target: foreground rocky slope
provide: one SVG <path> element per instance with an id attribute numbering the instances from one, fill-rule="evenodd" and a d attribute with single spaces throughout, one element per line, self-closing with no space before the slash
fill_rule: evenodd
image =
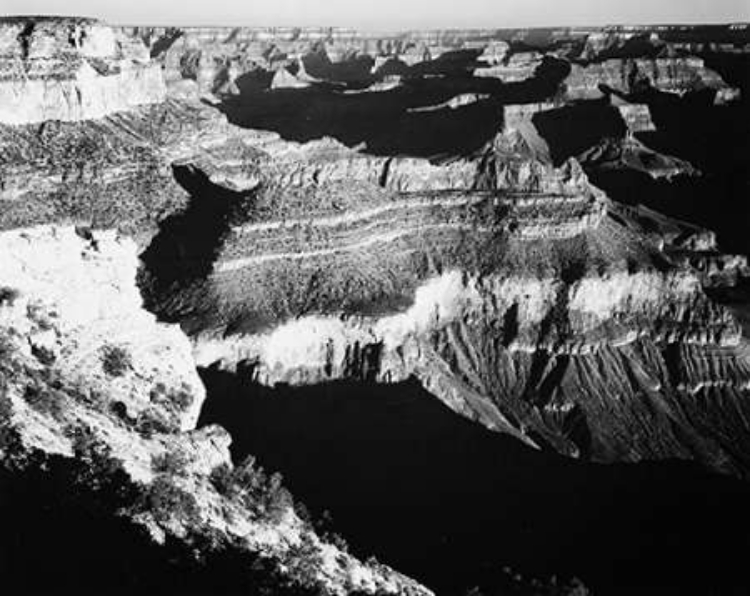
<path id="1" fill-rule="evenodd" d="M 14 256 L 1 262 L 2 295 L 0 337 L 2 353 L 2 464 L 21 469 L 73 458 L 83 463 L 90 490 L 114 484 L 113 491 L 139 495 L 133 502 L 124 502 L 110 512 L 143 527 L 158 543 L 176 539 L 191 544 L 207 543 L 219 551 L 236 552 L 245 557 L 248 570 L 256 558 L 264 558 L 291 587 L 298 585 L 312 593 L 429 593 L 418 585 L 381 566 L 366 566 L 335 546 L 321 542 L 310 525 L 299 518 L 289 497 L 274 478 L 265 486 L 262 473 L 249 466 L 234 468 L 229 455 L 230 436 L 220 427 L 194 428 L 205 393 L 190 355 L 190 344 L 177 327 L 157 323 L 152 315 L 143 310 L 135 281 L 137 261 L 135 244 L 110 232 L 80 233 L 69 227 L 40 227 L 1 234 L 2 254 Z"/>

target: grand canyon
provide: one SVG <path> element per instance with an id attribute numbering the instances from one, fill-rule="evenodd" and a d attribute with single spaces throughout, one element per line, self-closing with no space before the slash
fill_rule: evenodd
<path id="1" fill-rule="evenodd" d="M 0 17 L 0 570 L 12 593 L 147 594 L 371 594 L 436 595 L 745 594 L 748 587 L 744 561 L 750 542 L 750 239 L 750 119 L 750 34 L 746 24 L 374 31 L 338 28 L 117 26 L 87 17 Z"/>

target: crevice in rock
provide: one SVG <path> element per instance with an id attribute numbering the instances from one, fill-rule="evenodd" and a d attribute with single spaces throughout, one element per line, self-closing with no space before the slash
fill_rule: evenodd
<path id="1" fill-rule="evenodd" d="M 18 38 L 21 50 L 21 56 L 23 60 L 27 60 L 29 56 L 31 40 L 33 34 L 36 27 L 36 23 L 30 19 L 25 25 L 22 31 L 19 33 Z"/>
<path id="2" fill-rule="evenodd" d="M 159 232 L 141 256 L 143 266 L 139 276 L 139 282 L 147 308 L 160 315 L 165 315 L 161 306 L 176 289 L 187 287 L 194 283 L 199 283 L 210 274 L 224 235 L 228 232 L 232 215 L 246 205 L 252 193 L 235 192 L 213 183 L 204 172 L 190 165 L 173 167 L 174 178 L 190 196 L 190 202 L 185 210 L 169 217 L 161 223 Z"/>

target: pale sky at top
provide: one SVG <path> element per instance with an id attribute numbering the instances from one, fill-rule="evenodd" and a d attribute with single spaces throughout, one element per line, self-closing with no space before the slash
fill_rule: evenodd
<path id="1" fill-rule="evenodd" d="M 615 24 L 620 23 L 693 23 L 750 21 L 750 0 L 0 0 L 0 14 L 66 14 L 98 17 L 114 24 L 132 24 L 296 25 L 348 26 L 361 28 L 454 27 L 499 27 Z"/>

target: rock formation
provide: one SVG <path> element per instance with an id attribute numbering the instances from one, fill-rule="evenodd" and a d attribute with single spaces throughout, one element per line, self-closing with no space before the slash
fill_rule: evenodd
<path id="1" fill-rule="evenodd" d="M 727 85 L 718 73 L 707 68 L 701 58 L 693 57 L 658 57 L 656 58 L 636 58 L 614 59 L 586 64 L 572 64 L 571 72 L 564 84 L 564 92 L 568 100 L 582 100 L 602 97 L 604 88 L 612 89 L 626 95 L 630 95 L 651 87 L 659 91 L 681 95 L 693 91 L 711 89 L 716 91 L 716 103 L 724 103 L 738 97 L 738 92 Z"/>
<path id="2" fill-rule="evenodd" d="M 196 428 L 205 392 L 195 369 L 244 370 L 256 384 L 307 385 L 340 380 L 388 384 L 413 379 L 452 410 L 487 428 L 512 435 L 529 446 L 593 462 L 693 459 L 710 469 L 746 478 L 750 473 L 750 345 L 733 313 L 710 298 L 718 288 L 740 286 L 750 275 L 745 255 L 724 254 L 716 233 L 641 205 L 616 202 L 588 178 L 613 171 L 663 183 L 702 177 L 681 152 L 670 150 L 669 120 L 647 90 L 682 95 L 710 89 L 719 103 L 741 99 L 735 89 L 698 57 L 682 55 L 660 35 L 631 30 L 361 32 L 333 29 L 111 28 L 92 20 L 30 18 L 0 20 L 0 463 L 10 471 L 74 462 L 85 467 L 92 494 L 113 478 L 137 500 L 109 509 L 164 543 L 176 542 L 202 553 L 217 543 L 247 564 L 260 556 L 291 584 L 314 593 L 429 594 L 429 590 L 384 565 L 361 562 L 304 522 L 277 478 L 230 461 L 228 432 L 216 426 Z M 262 110 L 293 110 L 312 100 L 324 115 L 331 105 L 362 125 L 364 135 L 347 145 L 336 130 L 257 126 Z M 423 151 L 367 147 L 382 121 L 366 118 L 377 103 L 405 134 L 425 135 Z M 566 110 L 596 117 L 582 142 L 562 143 L 543 121 Z M 258 99 L 259 110 L 237 127 L 220 110 L 229 96 L 236 102 Z M 441 122 L 448 122 L 453 152 L 430 151 Z M 736 105 L 706 108 L 734 115 Z"/>
<path id="3" fill-rule="evenodd" d="M 650 149 L 634 137 L 630 136 L 623 139 L 605 139 L 597 145 L 588 150 L 578 158 L 587 170 L 612 170 L 627 169 L 644 173 L 655 179 L 663 178 L 670 179 L 676 176 L 694 176 L 701 173 L 689 163 L 676 157 L 660 154 Z"/>
<path id="4" fill-rule="evenodd" d="M 82 232 L 69 227 L 37 227 L 0 234 L 1 252 L 14 258 L 1 260 L 2 300 L 0 306 L 3 395 L 3 460 L 20 465 L 34 457 L 82 457 L 82 449 L 95 449 L 87 457 L 105 458 L 108 466 L 124 473 L 119 490 L 131 485 L 149 497 L 143 507 L 134 502 L 126 515 L 162 543 L 169 537 L 193 542 L 199 536 L 217 535 L 232 541 L 234 550 L 272 558 L 288 568 L 310 566 L 304 581 L 325 593 L 344 594 L 356 589 L 369 593 L 427 594 L 416 584 L 387 569 L 369 567 L 319 539 L 312 529 L 300 520 L 288 502 L 274 514 L 253 512 L 237 498 L 233 499 L 210 480 L 218 469 L 232 470 L 227 432 L 217 426 L 194 430 L 205 392 L 195 369 L 188 340 L 176 326 L 157 323 L 153 315 L 143 310 L 135 280 L 138 263 L 136 245 L 112 232 Z M 180 505 L 159 502 L 180 495 Z M 110 481 L 100 470 L 98 482 Z"/>
<path id="5" fill-rule="evenodd" d="M 17 124 L 35 123 L 51 120 L 75 121 L 106 116 L 110 113 L 139 105 L 158 103 L 164 99 L 165 87 L 158 65 L 150 63 L 146 48 L 137 41 L 101 24 L 81 19 L 64 20 L 39 18 L 4 20 L 0 32 L 0 123 Z"/>
<path id="6" fill-rule="evenodd" d="M 540 52 L 520 52 L 514 53 L 500 61 L 491 63 L 491 65 L 475 69 L 474 75 L 478 77 L 488 77 L 497 78 L 506 83 L 520 82 L 532 78 L 535 70 L 541 65 L 543 56 Z"/>

